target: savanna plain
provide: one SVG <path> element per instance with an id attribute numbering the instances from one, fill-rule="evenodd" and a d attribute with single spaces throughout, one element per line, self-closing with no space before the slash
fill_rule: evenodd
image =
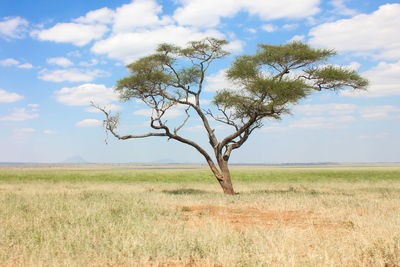
<path id="1" fill-rule="evenodd" d="M 386 266 L 400 266 L 400 166 L 278 167 L 264 167 L 258 166 L 232 167 L 232 178 L 237 194 L 233 196 L 224 195 L 217 182 L 208 169 L 201 166 L 151 167 L 141 168 L 124 166 L 56 166 L 26 167 L 12 166 L 0 167 L 0 266 Z"/>

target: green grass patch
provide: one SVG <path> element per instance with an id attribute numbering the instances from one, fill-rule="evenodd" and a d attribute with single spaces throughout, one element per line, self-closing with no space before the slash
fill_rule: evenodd
<path id="1" fill-rule="evenodd" d="M 0 182 L 89 182 L 161 182 L 165 183 L 190 182 L 214 183 L 215 179 L 212 173 L 207 169 L 188 169 L 182 170 L 172 169 L 156 170 L 152 169 L 140 170 L 59 170 L 43 169 L 37 170 L 33 169 L 0 169 Z M 393 167 L 389 168 L 368 167 L 360 168 L 286 168 L 237 168 L 233 167 L 231 171 L 233 182 L 319 182 L 332 181 L 355 182 L 365 181 L 369 182 L 382 181 L 400 181 L 400 168 Z"/>

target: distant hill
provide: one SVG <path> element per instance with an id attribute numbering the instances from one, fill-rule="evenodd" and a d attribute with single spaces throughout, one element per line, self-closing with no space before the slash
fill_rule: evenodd
<path id="1" fill-rule="evenodd" d="M 68 158 L 60 163 L 76 164 L 86 164 L 91 163 L 87 161 L 80 156 L 74 156 L 69 158 Z"/>

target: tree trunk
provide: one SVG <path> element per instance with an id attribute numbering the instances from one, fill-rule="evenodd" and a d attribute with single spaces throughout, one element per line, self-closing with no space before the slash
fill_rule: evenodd
<path id="1" fill-rule="evenodd" d="M 227 161 L 223 160 L 220 160 L 219 162 L 219 166 L 221 170 L 221 179 L 218 179 L 219 182 L 223 190 L 224 194 L 235 195 L 235 190 L 234 192 L 233 186 L 231 181 L 230 172 L 229 170 Z"/>
<path id="2" fill-rule="evenodd" d="M 230 172 L 228 167 L 228 163 L 222 157 L 218 158 L 218 163 L 220 170 L 219 170 L 211 159 L 212 158 L 206 157 L 207 162 L 211 170 L 218 181 L 223 190 L 224 194 L 234 195 L 235 193 L 234 189 L 233 188 L 230 176 Z"/>

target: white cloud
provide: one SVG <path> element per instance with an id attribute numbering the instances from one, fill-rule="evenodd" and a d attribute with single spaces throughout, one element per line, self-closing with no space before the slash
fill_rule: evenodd
<path id="1" fill-rule="evenodd" d="M 25 69 L 32 69 L 33 67 L 33 65 L 29 63 L 23 63 L 25 64 L 21 64 L 17 66 L 18 68 Z"/>
<path id="2" fill-rule="evenodd" d="M 2 89 L 0 89 L 0 103 L 9 103 L 16 102 L 24 98 L 24 97 L 16 93 L 11 93 L 6 91 Z"/>
<path id="3" fill-rule="evenodd" d="M 19 134 L 27 133 L 31 133 L 35 132 L 35 129 L 31 128 L 17 128 L 19 129 L 14 129 L 13 132 Z"/>
<path id="4" fill-rule="evenodd" d="M 353 9 L 348 8 L 345 4 L 344 5 L 345 0 L 333 0 L 329 3 L 334 7 L 333 13 L 334 12 L 341 15 L 353 16 L 357 14 L 357 12 Z"/>
<path id="5" fill-rule="evenodd" d="M 29 63 L 19 64 L 21 63 L 17 60 L 12 58 L 6 58 L 8 59 L 0 60 L 0 66 L 8 67 L 9 66 L 17 66 L 18 68 L 25 69 L 29 69 L 33 68 L 33 65 Z"/>
<path id="6" fill-rule="evenodd" d="M 350 115 L 344 115 L 342 116 L 332 116 L 328 117 L 324 116 L 314 117 L 306 117 L 295 121 L 286 126 L 279 126 L 279 124 L 275 123 L 270 126 L 264 127 L 260 131 L 267 132 L 277 132 L 286 131 L 292 129 L 326 129 L 343 128 L 348 127 L 349 123 L 356 121 L 354 117 Z"/>
<path id="7" fill-rule="evenodd" d="M 1 117 L 0 116 L 0 121 L 24 121 L 29 119 L 33 119 L 39 117 L 39 115 L 35 113 L 31 113 L 27 112 L 25 108 L 14 108 L 14 112 L 12 114 Z"/>
<path id="8" fill-rule="evenodd" d="M 95 119 L 85 119 L 80 121 L 75 124 L 76 127 L 95 127 L 102 126 L 103 122 L 99 120 Z"/>
<path id="9" fill-rule="evenodd" d="M 185 114 L 183 110 L 181 108 L 175 107 L 170 107 L 165 113 L 162 118 L 165 119 L 167 119 L 179 117 Z M 153 114 L 153 113 L 152 109 L 140 109 L 133 112 L 134 115 L 138 115 L 142 116 L 151 117 Z M 154 113 L 154 117 L 155 115 L 156 117 L 156 113 Z"/>
<path id="10" fill-rule="evenodd" d="M 75 51 L 71 51 L 67 53 L 67 56 L 72 57 L 76 57 L 78 58 L 82 56 L 80 52 L 77 50 L 73 50 Z"/>
<path id="11" fill-rule="evenodd" d="M 138 29 L 136 28 L 167 24 L 172 22 L 171 18 L 165 17 L 160 19 L 158 15 L 162 12 L 162 6 L 158 5 L 156 1 L 152 0 L 136 0 L 131 3 L 124 5 L 118 8 L 115 13 L 115 19 L 113 27 L 113 31 L 119 33 L 124 32 L 128 32 Z"/>
<path id="12" fill-rule="evenodd" d="M 46 60 L 48 64 L 56 65 L 64 67 L 68 67 L 73 65 L 73 62 L 68 59 L 69 58 L 61 57 L 57 57 L 53 58 L 49 58 Z"/>
<path id="13" fill-rule="evenodd" d="M 19 61 L 16 60 L 12 58 L 8 58 L 0 61 L 0 66 L 14 66 L 19 64 Z"/>
<path id="14" fill-rule="evenodd" d="M 278 28 L 278 27 L 272 24 L 264 24 L 262 27 L 263 30 L 271 33 L 272 32 L 276 31 Z"/>
<path id="15" fill-rule="evenodd" d="M 101 106 L 101 107 L 107 111 L 109 111 L 113 112 L 121 110 L 122 108 L 121 106 L 114 104 L 106 104 Z M 94 107 L 89 107 L 84 110 L 91 113 L 98 113 L 102 112 L 98 109 Z"/>
<path id="16" fill-rule="evenodd" d="M 28 104 L 27 106 L 31 108 L 38 108 L 39 106 L 39 104 Z"/>
<path id="17" fill-rule="evenodd" d="M 305 37 L 305 35 L 294 35 L 289 41 L 289 42 L 298 41 L 304 41 Z"/>
<path id="18" fill-rule="evenodd" d="M 221 17 L 232 17 L 240 11 L 244 11 L 252 15 L 256 15 L 265 21 L 283 18 L 305 18 L 315 14 L 319 11 L 319 0 L 306 0 L 300 1 L 292 0 L 270 1 L 248 0 L 238 0 L 234 1 L 230 0 L 221 0 L 217 1 L 211 0 L 179 0 L 184 5 L 175 10 L 174 17 L 175 20 L 182 25 L 189 25 L 205 27 L 212 27 L 218 25 Z"/>
<path id="19" fill-rule="evenodd" d="M 64 81 L 73 82 L 88 82 L 92 81 L 96 78 L 108 75 L 108 73 L 104 71 L 98 69 L 92 70 L 86 70 L 78 69 L 72 68 L 74 69 L 65 69 L 51 70 L 43 69 L 39 74 L 38 78 L 46 81 L 57 82 L 66 82 Z"/>
<path id="20" fill-rule="evenodd" d="M 0 21 L 0 37 L 2 37 L 6 39 L 6 40 L 14 38 L 19 39 L 24 37 L 26 31 L 29 24 L 28 21 L 20 17 L 7 17 L 2 20 L 4 21 Z"/>
<path id="21" fill-rule="evenodd" d="M 362 76 L 366 78 L 370 81 L 370 85 L 367 89 L 367 91 L 359 91 L 350 90 L 342 91 L 341 95 L 347 96 L 360 97 L 378 97 L 394 95 L 400 95 L 400 61 L 393 63 L 381 62 L 375 67 L 367 71 L 362 73 Z"/>
<path id="22" fill-rule="evenodd" d="M 303 105 L 295 106 L 293 109 L 293 113 L 297 114 L 298 113 L 302 113 L 308 116 L 331 115 L 343 115 L 350 114 L 354 113 L 357 109 L 357 106 L 353 104 L 344 104 L 334 103 L 331 103 L 327 104 L 321 104 L 307 105 Z"/>
<path id="23" fill-rule="evenodd" d="M 206 83 L 203 89 L 207 92 L 216 92 L 217 90 L 228 89 L 236 90 L 237 86 L 231 82 L 226 78 L 226 73 L 227 69 L 223 69 L 218 72 L 212 75 L 209 75 L 206 79 Z"/>
<path id="24" fill-rule="evenodd" d="M 134 115 L 138 115 L 142 116 L 151 117 L 152 115 L 152 110 L 150 109 L 140 109 L 133 112 Z"/>
<path id="25" fill-rule="evenodd" d="M 102 105 L 107 105 L 112 101 L 118 100 L 118 95 L 114 92 L 113 88 L 108 88 L 101 84 L 85 84 L 75 87 L 65 87 L 60 90 L 55 92 L 56 97 L 57 101 L 66 105 L 73 106 L 88 106 L 93 102 L 97 105 L 104 106 Z"/>
<path id="26" fill-rule="evenodd" d="M 282 27 L 283 29 L 288 30 L 288 31 L 293 30 L 299 27 L 299 24 L 284 24 Z"/>
<path id="27" fill-rule="evenodd" d="M 355 121 L 355 117 L 348 115 L 345 116 L 329 117 L 310 117 L 301 119 L 292 123 L 287 127 L 291 128 L 310 129 L 321 128 L 332 128 L 345 127 L 347 123 Z"/>
<path id="28" fill-rule="evenodd" d="M 114 11 L 106 7 L 99 9 L 88 12 L 85 16 L 80 17 L 74 20 L 75 22 L 87 24 L 97 24 L 95 23 L 104 24 L 108 24 L 112 23 L 114 19 L 115 13 Z"/>
<path id="29" fill-rule="evenodd" d="M 43 133 L 48 135 L 52 135 L 57 133 L 57 131 L 51 130 L 44 130 Z"/>
<path id="30" fill-rule="evenodd" d="M 371 14 L 361 14 L 349 19 L 344 19 L 333 22 L 322 24 L 315 27 L 309 32 L 310 37 L 310 43 L 315 46 L 334 48 L 340 51 L 350 51 L 360 55 L 365 54 L 377 58 L 394 60 L 395 59 L 400 59 L 400 35 L 398 29 L 398 25 L 400 25 L 400 4 L 387 4 L 380 6 L 379 9 Z"/>
<path id="31" fill-rule="evenodd" d="M 368 120 L 373 120 L 392 119 L 399 119 L 400 117 L 400 107 L 398 107 L 390 105 L 385 105 L 383 106 L 370 106 L 362 108 L 360 110 L 361 117 Z"/>
<path id="32" fill-rule="evenodd" d="M 236 40 L 229 42 L 227 45 L 223 46 L 223 49 L 226 51 L 233 53 L 237 53 L 242 52 L 243 48 L 244 42 L 240 40 Z"/>
<path id="33" fill-rule="evenodd" d="M 200 33 L 196 28 L 190 28 L 172 25 L 169 25 L 161 28 L 149 29 L 143 31 L 122 33 L 114 35 L 104 40 L 96 42 L 91 49 L 95 54 L 106 54 L 110 58 L 124 61 L 127 64 L 139 58 L 147 55 L 153 53 L 158 44 L 167 42 L 168 43 L 172 43 L 183 46 L 189 41 L 202 39 L 206 37 L 224 38 L 222 34 L 214 30 L 208 30 Z"/>
<path id="34" fill-rule="evenodd" d="M 246 31 L 253 34 L 257 33 L 257 29 L 253 28 L 246 28 Z"/>
<path id="35" fill-rule="evenodd" d="M 202 99 L 199 100 L 199 101 L 201 105 L 208 105 L 212 102 L 210 100 Z M 189 102 L 194 104 L 195 102 L 195 98 L 194 96 L 190 96 L 188 99 L 188 103 Z"/>
<path id="36" fill-rule="evenodd" d="M 96 59 L 91 59 L 91 61 L 82 61 L 78 64 L 81 66 L 89 67 L 97 65 L 100 62 Z"/>
<path id="37" fill-rule="evenodd" d="M 83 46 L 89 43 L 93 40 L 101 38 L 109 29 L 104 25 L 99 24 L 95 25 L 90 25 L 75 23 L 59 23 L 49 29 L 33 31 L 32 35 L 40 40 L 45 41 L 52 41 L 60 43 L 71 43 L 77 46 Z"/>

